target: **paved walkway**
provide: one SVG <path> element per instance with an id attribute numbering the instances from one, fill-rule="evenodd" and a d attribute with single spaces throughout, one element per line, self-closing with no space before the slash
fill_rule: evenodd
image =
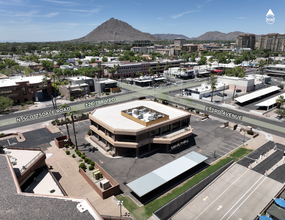
<path id="1" fill-rule="evenodd" d="M 113 196 L 108 198 L 104 200 L 99 196 L 80 174 L 78 171 L 78 163 L 71 157 L 66 155 L 63 150 L 59 149 L 55 146 L 53 140 L 51 143 L 52 146 L 44 153 L 51 153 L 52 155 L 46 159 L 46 163 L 54 168 L 51 170 L 55 175 L 56 177 L 60 177 L 59 182 L 62 186 L 66 192 L 68 196 L 73 197 L 82 197 L 87 198 L 90 202 L 101 215 L 119 216 L 120 214 L 119 206 L 117 204 L 118 200 Z M 122 214 L 129 211 L 122 206 Z"/>

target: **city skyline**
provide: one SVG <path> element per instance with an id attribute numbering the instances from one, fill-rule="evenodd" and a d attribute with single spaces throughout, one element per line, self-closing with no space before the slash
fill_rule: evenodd
<path id="1" fill-rule="evenodd" d="M 209 31 L 219 31 L 225 33 L 236 31 L 258 34 L 277 33 L 285 33 L 282 28 L 282 21 L 285 17 L 281 10 L 285 3 L 279 0 L 267 2 L 250 1 L 250 3 L 244 0 L 240 1 L 235 5 L 230 4 L 224 0 L 218 0 L 188 1 L 182 0 L 178 2 L 156 0 L 155 2 L 147 0 L 143 2 L 138 0 L 112 1 L 98 2 L 94 0 L 85 1 L 82 3 L 72 0 L 22 0 L 0 1 L 0 8 L 1 16 L 0 27 L 1 33 L 0 38 L 0 42 L 25 42 L 48 41 L 57 41 L 70 40 L 80 38 L 88 34 L 99 25 L 113 17 L 129 24 L 133 27 L 143 32 L 154 34 L 182 34 L 188 37 L 197 37 Z M 275 22 L 271 25 L 266 23 L 266 15 L 270 8 L 275 16 Z"/>

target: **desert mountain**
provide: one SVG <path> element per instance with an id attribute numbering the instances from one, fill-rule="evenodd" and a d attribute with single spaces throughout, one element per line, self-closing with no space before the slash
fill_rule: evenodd
<path id="1" fill-rule="evenodd" d="M 148 33 L 141 32 L 125 22 L 112 18 L 107 21 L 98 26 L 98 27 L 84 37 L 79 39 L 81 41 L 92 42 L 113 41 L 126 41 L 145 40 L 152 40 L 150 41 L 160 40 L 162 40 Z"/>
<path id="2" fill-rule="evenodd" d="M 155 36 L 160 38 L 164 40 L 173 40 L 177 38 L 181 38 L 187 40 L 193 40 L 196 38 L 191 38 L 184 36 L 186 35 L 178 34 L 154 34 Z"/>
<path id="3" fill-rule="evenodd" d="M 234 32 L 224 33 L 216 31 L 209 31 L 211 32 L 206 32 L 206 33 L 196 38 L 196 40 L 202 40 L 200 41 L 210 40 L 217 41 L 215 40 L 230 41 L 234 41 L 238 35 L 243 34 L 243 32 L 236 31 Z"/>

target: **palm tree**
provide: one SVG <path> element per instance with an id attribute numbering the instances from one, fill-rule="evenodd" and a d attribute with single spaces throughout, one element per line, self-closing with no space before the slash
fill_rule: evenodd
<path id="1" fill-rule="evenodd" d="M 214 75 L 212 74 L 210 75 L 211 87 L 211 102 L 213 102 L 213 94 L 216 89 L 216 82 L 214 80 Z"/>
<path id="2" fill-rule="evenodd" d="M 154 74 L 153 73 L 153 69 L 150 67 L 148 70 L 150 75 Z"/>
<path id="3" fill-rule="evenodd" d="M 77 151 L 78 149 L 77 140 L 75 128 L 74 121 L 74 115 L 73 117 L 74 112 L 68 112 L 70 113 L 66 113 L 71 116 L 73 128 L 75 143 L 75 147 Z"/>
<path id="4" fill-rule="evenodd" d="M 71 142 L 69 130 L 68 123 L 67 122 L 66 113 L 64 113 L 65 120 L 66 124 L 66 127 L 68 135 L 68 143 L 70 146 Z"/>

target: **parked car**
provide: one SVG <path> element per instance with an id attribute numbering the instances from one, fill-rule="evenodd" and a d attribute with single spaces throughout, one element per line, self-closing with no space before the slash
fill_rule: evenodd
<path id="1" fill-rule="evenodd" d="M 145 99 L 147 98 L 145 97 L 139 97 L 138 99 L 140 100 Z"/>
<path id="2" fill-rule="evenodd" d="M 236 92 L 241 92 L 241 89 L 236 89 Z"/>

